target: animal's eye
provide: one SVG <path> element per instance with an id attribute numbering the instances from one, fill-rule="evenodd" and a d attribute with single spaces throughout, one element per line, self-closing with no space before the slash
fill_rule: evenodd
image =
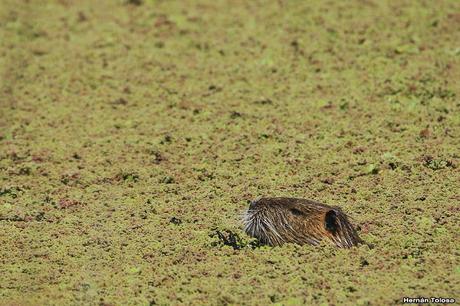
<path id="1" fill-rule="evenodd" d="M 299 215 L 303 215 L 303 213 L 299 210 L 295 208 L 291 208 L 290 210 L 292 214 L 297 216 Z"/>

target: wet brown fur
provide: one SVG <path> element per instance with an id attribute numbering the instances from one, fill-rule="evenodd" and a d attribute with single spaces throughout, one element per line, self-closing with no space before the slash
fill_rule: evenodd
<path id="1" fill-rule="evenodd" d="M 262 198 L 252 202 L 243 219 L 246 233 L 251 236 L 256 238 L 263 244 L 267 244 L 273 246 L 278 246 L 284 243 L 290 243 L 318 245 L 323 240 L 327 240 L 339 247 L 344 248 L 355 246 L 362 242 L 357 233 L 348 219 L 347 215 L 338 207 L 326 205 L 321 203 L 305 199 L 287 198 Z"/>

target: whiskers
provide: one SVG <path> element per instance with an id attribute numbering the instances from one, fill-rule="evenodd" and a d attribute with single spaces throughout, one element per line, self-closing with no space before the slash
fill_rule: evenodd
<path id="1" fill-rule="evenodd" d="M 244 231 L 251 236 L 253 236 L 254 230 L 254 229 L 256 226 L 255 222 L 256 223 L 255 219 L 256 219 L 257 212 L 256 212 L 252 210 L 246 210 L 241 213 L 241 223 L 242 221 L 244 227 Z"/>
<path id="2" fill-rule="evenodd" d="M 261 243 L 266 244 L 273 246 L 280 245 L 284 242 L 283 236 L 279 233 L 279 231 L 273 222 L 274 218 L 270 216 L 270 212 L 259 210 L 258 211 L 249 209 L 242 214 L 242 222 L 244 226 L 244 231 L 249 235 L 253 237 L 258 239 Z"/>

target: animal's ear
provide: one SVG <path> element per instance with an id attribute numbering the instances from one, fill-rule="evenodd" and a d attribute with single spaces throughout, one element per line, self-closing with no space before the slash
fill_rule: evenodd
<path id="1" fill-rule="evenodd" d="M 324 225 L 327 231 L 331 232 L 332 233 L 336 233 L 338 228 L 338 224 L 337 215 L 336 211 L 331 209 L 325 214 L 325 218 Z"/>

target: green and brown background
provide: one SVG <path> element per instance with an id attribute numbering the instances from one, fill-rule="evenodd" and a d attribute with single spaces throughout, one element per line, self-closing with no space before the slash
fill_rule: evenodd
<path id="1" fill-rule="evenodd" d="M 121 1 L 79 1 L 1 0 L 0 13 L 0 305 L 302 305 L 378 305 L 399 304 L 404 296 L 436 296 L 460 298 L 460 1 L 212 1 Z M 348 250 L 307 246 L 259 247 L 241 231 L 240 216 L 248 201 L 259 196 L 287 196 L 307 198 L 342 207 L 353 219 L 362 238 L 375 248 L 366 245 Z"/>

